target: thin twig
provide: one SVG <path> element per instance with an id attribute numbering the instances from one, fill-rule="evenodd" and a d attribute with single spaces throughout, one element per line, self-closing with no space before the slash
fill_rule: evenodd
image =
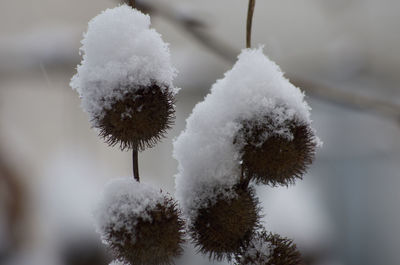
<path id="1" fill-rule="evenodd" d="M 138 151 L 137 149 L 133 149 L 132 154 L 133 173 L 133 175 L 134 179 L 138 182 L 140 182 L 139 172 L 138 157 Z"/>
<path id="2" fill-rule="evenodd" d="M 247 17 L 246 34 L 246 46 L 247 48 L 251 48 L 251 44 L 252 26 L 253 17 L 255 6 L 255 0 L 249 0 L 248 11 Z"/>
<path id="3" fill-rule="evenodd" d="M 133 175 L 134 179 L 138 182 L 140 182 L 139 172 L 138 157 L 138 151 L 137 149 L 133 149 L 132 152 L 132 163 Z M 135 0 L 129 0 L 128 3 L 132 8 L 134 8 L 136 7 L 136 3 Z"/>

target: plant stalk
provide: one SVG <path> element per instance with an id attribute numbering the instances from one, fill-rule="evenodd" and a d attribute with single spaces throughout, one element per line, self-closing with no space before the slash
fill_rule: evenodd
<path id="1" fill-rule="evenodd" d="M 133 171 L 133 176 L 136 181 L 140 182 L 139 172 L 138 157 L 138 151 L 137 149 L 133 149 L 132 154 Z"/>
<path id="2" fill-rule="evenodd" d="M 246 32 L 246 48 L 251 48 L 251 41 L 252 27 L 252 23 L 255 6 L 255 1 L 257 0 L 249 0 L 248 11 L 247 19 Z"/>
<path id="3" fill-rule="evenodd" d="M 137 149 L 133 149 L 132 154 L 132 160 L 133 172 L 133 176 L 136 181 L 140 182 L 139 172 L 138 157 L 138 151 Z M 136 7 L 135 0 L 129 0 L 128 3 L 132 8 L 134 8 Z"/>

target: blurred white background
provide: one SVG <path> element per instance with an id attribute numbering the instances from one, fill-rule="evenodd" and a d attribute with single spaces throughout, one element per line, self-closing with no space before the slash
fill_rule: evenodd
<path id="1" fill-rule="evenodd" d="M 400 2 L 393 0 L 279 0 L 257 0 L 253 27 L 253 46 L 264 45 L 264 51 L 279 64 L 288 77 L 303 81 L 317 131 L 324 144 L 307 176 L 295 186 L 287 188 L 262 188 L 258 189 L 265 215 L 265 224 L 269 229 L 294 239 L 310 264 L 327 265 L 400 265 L 400 191 L 400 107 Z M 107 264 L 107 259 L 91 223 L 91 208 L 106 181 L 111 178 L 131 175 L 131 154 L 106 146 L 90 127 L 87 115 L 81 110 L 79 97 L 68 85 L 79 60 L 80 40 L 89 20 L 104 9 L 118 5 L 118 1 L 106 0 L 69 1 L 51 0 L 0 1 L 0 264 L 41 265 Z M 159 8 L 158 12 L 151 12 L 153 25 L 170 45 L 173 60 L 180 73 L 175 84 L 182 88 L 177 100 L 177 119 L 174 127 L 162 143 L 140 155 L 141 179 L 173 193 L 177 162 L 172 157 L 172 140 L 185 127 L 185 120 L 196 103 L 202 100 L 212 84 L 230 68 L 234 58 L 226 59 L 207 48 L 181 25 L 187 18 L 204 21 L 202 32 L 224 43 L 226 51 L 239 52 L 245 45 L 246 0 L 195 1 L 181 0 L 139 0 L 137 2 Z M 199 255 L 193 260 L 194 250 L 189 250 L 180 263 L 207 264 L 209 260 Z"/>

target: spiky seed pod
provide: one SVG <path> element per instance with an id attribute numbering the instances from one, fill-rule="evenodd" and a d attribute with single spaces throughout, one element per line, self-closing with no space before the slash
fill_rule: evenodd
<path id="1" fill-rule="evenodd" d="M 242 127 L 239 131 L 234 143 L 238 142 L 239 137 L 243 143 L 241 149 L 242 167 L 245 177 L 258 183 L 269 184 L 275 187 L 277 184 L 286 185 L 293 184 L 297 178 L 301 179 L 307 168 L 313 161 L 317 144 L 314 132 L 309 125 L 295 118 L 287 122 L 280 128 L 274 128 L 272 119 L 266 115 L 261 122 L 257 119 L 251 120 L 246 120 L 242 122 Z M 287 130 L 292 137 L 288 137 L 274 132 L 282 129 Z"/>
<path id="2" fill-rule="evenodd" d="M 114 145 L 119 144 L 122 149 L 135 149 L 142 150 L 146 147 L 152 147 L 162 136 L 172 123 L 174 112 L 173 108 L 174 98 L 179 89 L 173 86 L 173 81 L 176 75 L 176 70 L 171 63 L 169 47 L 162 39 L 160 34 L 150 27 L 151 23 L 150 17 L 126 5 L 122 5 L 104 11 L 89 22 L 88 29 L 84 36 L 81 49 L 82 59 L 70 84 L 80 95 L 82 108 L 88 113 L 92 126 L 98 128 L 107 143 Z"/>
<path id="3" fill-rule="evenodd" d="M 108 242 L 109 246 L 116 257 L 119 261 L 133 265 L 154 265 L 173 264 L 173 258 L 179 256 L 182 252 L 182 247 L 184 232 L 184 223 L 180 216 L 180 212 L 177 207 L 176 203 L 171 199 L 166 198 L 162 204 L 158 203 L 154 209 L 146 209 L 146 214 L 139 217 L 133 215 L 125 217 L 125 224 L 121 226 L 110 226 L 105 228 L 104 239 Z M 133 235 L 131 231 L 135 231 Z"/>
<path id="4" fill-rule="evenodd" d="M 293 241 L 287 238 L 283 238 L 277 234 L 268 233 L 264 231 L 260 233 L 257 233 L 255 237 L 250 241 L 249 245 L 242 250 L 240 254 L 236 256 L 237 265 L 303 265 L 304 263 L 301 257 L 301 255 Z"/>
<path id="5" fill-rule="evenodd" d="M 181 245 L 184 240 L 184 225 L 180 212 L 175 201 L 167 195 L 149 185 L 135 181 L 133 178 L 112 179 L 106 186 L 100 201 L 94 213 L 96 227 L 97 231 L 101 234 L 103 242 L 109 247 L 119 261 L 125 263 L 132 265 L 158 265 L 171 264 L 173 258 L 177 256 L 181 253 L 182 249 Z"/>
<path id="6" fill-rule="evenodd" d="M 246 245 L 259 225 L 259 215 L 260 209 L 258 205 L 258 201 L 254 195 L 254 191 L 250 188 L 236 188 L 236 196 L 228 199 L 218 195 L 216 202 L 207 207 L 199 209 L 198 214 L 193 224 L 190 228 L 191 234 L 195 244 L 203 254 L 208 254 L 210 259 L 212 258 L 220 260 L 226 257 L 229 261 L 233 256 L 242 246 Z"/>
<path id="7" fill-rule="evenodd" d="M 270 242 L 272 249 L 269 258 L 269 265 L 303 265 L 303 261 L 301 255 L 296 246 L 291 239 L 281 237 L 277 234 L 270 234 L 268 237 L 268 241 Z"/>
<path id="8" fill-rule="evenodd" d="M 140 151 L 154 146 L 159 140 L 165 136 L 166 131 L 170 128 L 174 121 L 175 116 L 174 103 L 174 96 L 167 87 L 161 87 L 154 83 L 148 87 L 141 86 L 136 88 L 128 87 L 121 87 L 117 89 L 121 91 L 122 97 L 115 100 L 109 108 L 104 109 L 103 113 L 94 117 L 94 122 L 100 131 L 100 136 L 104 138 L 107 143 L 112 146 L 118 144 L 122 150 L 127 149 L 136 149 Z"/>

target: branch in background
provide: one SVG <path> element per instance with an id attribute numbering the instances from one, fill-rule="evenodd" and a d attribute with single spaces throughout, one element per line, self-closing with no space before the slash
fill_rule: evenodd
<path id="1" fill-rule="evenodd" d="M 380 115 L 382 115 L 400 122 L 400 106 L 392 102 L 381 100 L 371 97 L 366 96 L 351 92 L 341 90 L 331 87 L 320 84 L 306 79 L 298 78 L 292 76 L 291 80 L 295 85 L 300 87 L 308 93 L 314 97 L 322 99 L 336 104 L 343 105 L 350 108 L 355 109 L 361 110 L 372 111 Z"/>
<path id="2" fill-rule="evenodd" d="M 144 12 L 157 14 L 175 24 L 182 30 L 189 34 L 205 47 L 226 61 L 233 64 L 236 60 L 239 51 L 223 40 L 214 35 L 210 34 L 207 25 L 202 21 L 184 14 L 175 9 L 170 5 L 166 5 L 160 1 L 136 0 L 136 7 Z M 365 110 L 393 119 L 400 122 L 400 105 L 387 101 L 381 100 L 351 92 L 341 90 L 323 85 L 314 81 L 286 74 L 293 84 L 301 88 L 312 96 L 328 102 L 344 106 L 352 109 Z"/>

